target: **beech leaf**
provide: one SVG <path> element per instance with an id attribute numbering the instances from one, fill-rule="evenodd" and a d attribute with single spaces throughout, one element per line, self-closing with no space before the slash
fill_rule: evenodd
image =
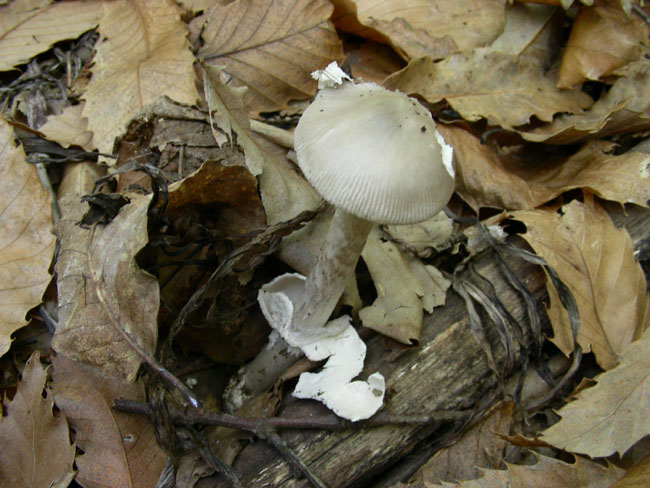
<path id="1" fill-rule="evenodd" d="M 153 426 L 146 417 L 117 412 L 111 408 L 115 399 L 120 398 L 139 401 L 145 401 L 144 389 L 141 384 L 125 382 L 120 378 L 105 375 L 97 369 L 76 362 L 59 353 L 53 360 L 52 377 L 52 390 L 58 407 L 64 412 L 76 434 L 76 444 L 84 452 L 74 459 L 79 469 L 76 480 L 86 488 L 96 488 L 110 486 L 127 486 L 137 488 L 147 488 L 155 485 L 167 458 L 156 442 Z"/>
<path id="2" fill-rule="evenodd" d="M 34 167 L 25 161 L 25 153 L 22 146 L 17 147 L 13 139 L 13 128 L 0 116 L 0 356 L 4 355 L 10 348 L 12 333 L 26 324 L 25 316 L 28 311 L 40 303 L 43 294 L 51 279 L 49 271 L 56 240 L 51 231 L 51 210 L 50 201 L 47 191 L 42 187 Z"/>
<path id="3" fill-rule="evenodd" d="M 166 96 L 181 103 L 192 104 L 198 99 L 193 68 L 194 57 L 190 51 L 185 24 L 180 19 L 181 9 L 169 0 L 118 0 L 102 3 L 102 14 L 99 24 L 100 40 L 97 44 L 92 78 L 86 89 L 84 96 L 86 103 L 82 115 L 88 118 L 89 129 L 94 133 L 93 144 L 101 153 L 112 153 L 115 138 L 124 132 L 130 119 L 159 97 Z"/>
<path id="4" fill-rule="evenodd" d="M 606 457 L 616 453 L 622 455 L 641 438 L 650 434 L 650 353 L 650 332 L 646 331 L 640 339 L 633 343 L 623 352 L 619 366 L 596 377 L 597 385 L 579 392 L 576 400 L 569 403 L 558 411 L 562 419 L 543 433 L 542 440 L 562 449 L 595 457 Z"/>
<path id="5" fill-rule="evenodd" d="M 75 446 L 71 444 L 68 424 L 65 417 L 53 414 L 54 403 L 50 389 L 46 387 L 47 372 L 40 363 L 40 355 L 38 350 L 31 355 L 24 368 L 22 378 L 12 401 L 2 402 L 7 415 L 0 421 L 0 437 L 4 443 L 0 452 L 0 469 L 2 485 L 7 487 L 44 488 L 54 487 L 61 488 L 67 487 L 75 475 L 73 465 L 75 454 Z"/>
<path id="6" fill-rule="evenodd" d="M 289 100 L 310 98 L 316 92 L 316 82 L 310 77 L 313 71 L 342 58 L 341 43 L 333 27 L 328 20 L 332 12 L 332 5 L 325 0 L 237 0 L 226 5 L 215 5 L 203 15 L 192 21 L 192 29 L 200 32 L 204 42 L 198 53 L 208 64 L 221 66 L 240 85 L 245 85 L 250 88 L 245 95 L 244 104 L 250 111 L 265 112 L 286 108 Z"/>
<path id="7" fill-rule="evenodd" d="M 47 139 L 58 143 L 64 147 L 78 146 L 89 152 L 93 150 L 92 145 L 93 133 L 87 130 L 88 126 L 88 119 L 82 116 L 83 104 L 65 107 L 61 114 L 48 116 L 47 121 L 38 129 Z"/>
<path id="8" fill-rule="evenodd" d="M 439 130 L 447 142 L 455 148 L 456 192 L 476 211 L 484 207 L 507 209 L 533 209 L 572 189 L 581 188 L 587 189 L 605 199 L 619 202 L 648 206 L 650 199 L 650 155 L 632 151 L 618 155 L 613 154 L 615 147 L 614 143 L 598 140 L 587 143 L 575 154 L 562 161 L 548 161 L 532 162 L 529 148 L 523 146 L 520 159 L 514 150 L 501 154 L 497 148 L 480 142 L 479 138 L 462 128 L 440 125 Z"/>
<path id="9" fill-rule="evenodd" d="M 545 77 L 539 66 L 513 54 L 507 54 L 488 48 L 479 48 L 471 51 L 454 54 L 437 63 L 430 58 L 420 58 L 410 62 L 407 67 L 387 78 L 384 83 L 387 88 L 411 94 L 419 94 L 432 104 L 445 99 L 465 120 L 476 121 L 485 117 L 490 125 L 499 125 L 508 129 L 528 123 L 533 115 L 543 121 L 551 121 L 554 115 L 561 112 L 578 113 L 591 105 L 591 98 L 578 90 L 559 90 L 551 78 Z"/>
<path id="10" fill-rule="evenodd" d="M 102 4 L 96 1 L 50 2 L 52 0 L 30 0 L 11 2 L 7 5 L 0 7 L 0 56 L 0 71 L 8 70 L 16 65 L 28 62 L 33 57 L 47 50 L 54 44 L 63 40 L 77 38 L 83 33 L 94 28 L 97 24 Z"/>
<path id="11" fill-rule="evenodd" d="M 607 213 L 587 194 L 584 202 L 574 201 L 561 208 L 561 214 L 547 210 L 539 210 L 512 212 L 511 217 L 526 224 L 527 232 L 521 236 L 528 242 L 537 254 L 546 260 L 572 292 L 578 307 L 580 318 L 580 328 L 577 339 L 583 351 L 593 351 L 599 365 L 604 369 L 610 369 L 616 365 L 623 350 L 650 326 L 650 307 L 644 274 L 639 264 L 635 259 L 632 242 L 626 230 L 615 228 Z M 551 301 L 548 311 L 554 331 L 553 341 L 567 356 L 574 347 L 568 316 L 561 304 L 554 287 L 548 282 L 547 287 Z"/>

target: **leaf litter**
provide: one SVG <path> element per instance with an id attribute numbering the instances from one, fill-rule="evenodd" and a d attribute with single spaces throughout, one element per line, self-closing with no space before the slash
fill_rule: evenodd
<path id="1" fill-rule="evenodd" d="M 15 2 L 0 9 L 10 22 L 0 43 L 4 71 L 26 62 L 0 86 L 4 113 L 27 153 L 13 143 L 14 135 L 7 124 L 1 163 L 32 170 L 26 161 L 39 162 L 42 179 L 52 178 L 64 216 L 58 225 L 57 278 L 53 368 L 53 395 L 61 414 L 52 415 L 51 393 L 34 355 L 27 364 L 19 393 L 36 374 L 42 420 L 56 417 L 58 439 L 71 459 L 67 418 L 78 446 L 76 480 L 85 487 L 105 482 L 106 469 L 133 486 L 152 486 L 180 437 L 197 449 L 181 474 L 189 487 L 211 473 L 226 470 L 235 486 L 235 475 L 213 458 L 213 445 L 234 440 L 218 430 L 184 430 L 188 413 L 167 413 L 157 375 L 168 382 L 170 404 L 219 407 L 219 392 L 191 389 L 197 371 L 180 366 L 201 356 L 210 359 L 217 385 L 231 369 L 255 356 L 269 332 L 253 304 L 260 284 L 290 267 L 304 273 L 311 265 L 330 214 L 294 166 L 290 130 L 316 87 L 309 73 L 347 55 L 345 68 L 425 100 L 456 153 L 457 199 L 450 204 L 459 215 L 440 238 L 437 225 L 374 230 L 355 278 L 340 301 L 367 327 L 408 345 L 422 340 L 422 320 L 436 307 L 445 307 L 450 277 L 474 314 L 474 329 L 486 357 L 506 357 L 490 365 L 512 405 L 507 440 L 528 438 L 529 449 L 547 443 L 569 452 L 616 460 L 648 434 L 643 389 L 649 305 L 641 249 L 646 235 L 636 230 L 634 241 L 612 223 L 601 200 L 647 207 L 650 197 L 647 155 L 632 148 L 650 128 L 646 93 L 648 29 L 642 8 L 630 2 L 555 2 L 555 6 L 485 2 L 479 15 L 456 2 L 350 1 L 295 2 L 242 0 L 217 5 L 134 2 Z M 489 486 L 507 479 L 515 484 L 562 473 L 562 480 L 614 482 L 625 474 L 621 468 L 593 463 L 577 455 L 573 465 L 502 442 L 477 481 L 459 481 L 458 486 Z M 45 291 L 53 249 L 46 193 L 31 174 L 23 191 L 40 210 L 24 210 L 16 221 L 0 213 L 0 224 L 21 239 L 31 224 L 47 252 L 10 277 L 39 278 L 41 285 L 26 301 L 8 295 L 11 327 L 2 327 L 0 341 L 9 352 L 25 346 L 10 341 Z M 546 269 L 552 344 L 543 342 L 541 308 L 505 257 L 509 251 Z M 558 412 L 563 419 L 534 440 L 550 423 L 536 414 L 559 400 L 587 369 L 580 357 L 590 351 L 604 374 Z M 522 301 L 529 324 L 516 324 L 499 288 L 475 271 L 472 261 L 488 253 Z M 268 440 L 318 487 L 325 483 L 272 433 L 256 426 L 252 433 Z M 526 404 L 524 373 L 507 378 L 518 365 L 544 379 L 541 396 Z M 120 397 L 133 401 L 129 411 L 148 413 L 165 433 L 156 440 L 147 417 L 111 412 L 108 407 Z M 274 415 L 281 401 L 280 383 L 272 395 L 260 397 L 259 418 Z M 553 346 L 572 359 L 551 375 L 545 361 Z M 51 35 L 42 21 L 66 14 L 70 29 Z M 96 26 L 100 37 L 93 60 L 83 53 L 96 34 L 62 45 Z M 98 157 L 111 161 L 111 175 L 89 195 L 96 179 L 104 177 L 95 162 Z M 0 429 L 9 428 L 16 419 L 15 399 L 7 404 Z M 215 450 L 231 463 L 242 447 L 237 436 L 232 448 Z M 499 240 L 524 238 L 539 257 Z M 465 237 L 473 227 L 483 246 L 466 248 Z M 493 327 L 499 339 L 497 349 L 486 346 Z M 474 212 L 490 226 L 490 233 L 474 218 L 467 220 Z M 95 211 L 78 227 L 89 203 Z M 475 418 L 489 418 L 486 408 L 477 408 Z M 19 177 L 4 179 L 10 193 Z M 11 267 L 12 257 L 1 249 L 0 255 Z M 132 24 L 137 37 L 124 37 Z M 627 474 L 637 477 L 643 462 Z M 617 32 L 611 40 L 598 33 Z"/>

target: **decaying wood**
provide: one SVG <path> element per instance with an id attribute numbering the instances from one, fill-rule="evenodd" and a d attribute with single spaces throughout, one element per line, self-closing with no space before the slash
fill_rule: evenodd
<path id="1" fill-rule="evenodd" d="M 484 353 L 470 333 L 466 309 L 462 299 L 450 290 L 445 304 L 426 317 L 420 345 L 407 350 L 392 361 L 385 360 L 396 355 L 388 349 L 388 341 L 377 336 L 368 339 L 367 371 L 379 371 L 386 377 L 387 393 L 383 412 L 420 415 L 439 410 L 472 408 L 485 396 L 494 396 L 497 385 L 496 375 L 489 369 Z M 417 446 L 435 441 L 447 425 L 392 425 L 363 429 L 350 429 L 340 432 L 312 431 L 285 431 L 280 434 L 285 442 L 328 487 L 361 486 L 400 461 Z M 233 467 L 244 476 L 241 483 L 245 486 L 306 487 L 310 485 L 305 479 L 296 479 L 288 465 L 273 448 L 260 441 L 245 447 Z M 487 252 L 475 260 L 475 269 L 492 283 L 499 298 L 518 322 L 527 322 L 525 305 L 520 296 L 508 285 L 500 271 L 493 252 Z M 519 278 L 538 301 L 543 327 L 549 329 L 542 308 L 546 297 L 544 272 L 534 265 L 512 258 L 507 261 Z M 636 244 L 650 239 L 650 212 L 635 207 L 628 216 L 617 215 L 615 221 L 624 220 Z M 307 416 L 311 413 L 322 411 L 319 403 L 287 399 L 279 415 L 289 417 Z M 504 351 L 497 334 L 492 330 L 487 333 L 497 367 L 504 367 Z M 228 486 L 213 478 L 211 486 Z"/>

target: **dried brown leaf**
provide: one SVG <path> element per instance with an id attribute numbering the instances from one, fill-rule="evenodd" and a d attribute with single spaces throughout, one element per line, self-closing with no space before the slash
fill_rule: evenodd
<path id="1" fill-rule="evenodd" d="M 76 434 L 76 444 L 84 452 L 75 459 L 78 469 L 76 480 L 86 488 L 120 487 L 124 486 L 148 488 L 154 486 L 166 461 L 166 456 L 157 444 L 153 427 L 146 417 L 116 412 L 111 408 L 116 398 L 144 401 L 144 392 L 141 384 L 127 383 L 118 378 L 107 376 L 97 369 L 83 365 L 60 354 L 53 359 L 52 375 L 53 379 L 52 390 L 58 407 L 64 412 Z"/>
<path id="2" fill-rule="evenodd" d="M 620 202 L 648 206 L 650 199 L 650 155 L 632 151 L 619 155 L 611 154 L 615 146 L 610 142 L 597 140 L 587 143 L 574 155 L 563 161 L 542 161 L 536 164 L 531 161 L 530 148 L 523 146 L 521 154 L 503 153 L 487 144 L 481 144 L 479 139 L 463 129 L 451 126 L 440 126 L 439 129 L 449 144 L 455 148 L 456 174 L 456 191 L 476 211 L 483 207 L 490 207 L 506 209 L 530 209 L 535 208 L 569 190 L 579 188 L 585 188 L 605 199 Z"/>
<path id="3" fill-rule="evenodd" d="M 56 266 L 59 297 L 59 324 L 51 343 L 55 350 L 72 358 L 92 364 L 111 375 L 121 375 L 131 382 L 135 377 L 142 359 L 125 340 L 118 327 L 128 332 L 145 351 L 153 355 L 157 334 L 157 312 L 159 304 L 159 292 L 157 280 L 139 269 L 135 261 L 135 255 L 147 242 L 147 209 L 152 196 L 133 196 L 131 203 L 122 208 L 118 216 L 103 228 L 96 228 L 91 242 L 91 231 L 77 226 L 86 208 L 73 197 L 67 202 L 61 202 L 63 216 L 56 229 L 61 243 L 61 248 Z"/>
<path id="4" fill-rule="evenodd" d="M 166 96 L 181 103 L 192 104 L 198 99 L 193 68 L 194 57 L 189 49 L 186 26 L 180 19 L 181 10 L 172 1 L 144 0 L 102 2 L 102 14 L 99 24 L 99 31 L 102 37 L 98 43 L 92 77 L 84 95 L 86 102 L 82 115 L 88 119 L 89 129 L 94 132 L 93 144 L 100 152 L 112 153 L 115 138 L 124 132 L 130 119 L 160 96 Z"/>
<path id="5" fill-rule="evenodd" d="M 569 463 L 542 455 L 534 454 L 537 459 L 537 463 L 533 465 L 518 465 L 506 463 L 507 469 L 503 470 L 483 470 L 483 476 L 479 479 L 452 484 L 446 483 L 439 485 L 426 484 L 427 488 L 449 487 L 464 488 L 501 488 L 505 486 L 516 488 L 535 488 L 588 486 L 592 488 L 608 488 L 623 475 L 624 471 L 613 465 L 603 466 L 596 462 L 576 456 L 574 464 Z"/>
<path id="6" fill-rule="evenodd" d="M 224 72 L 234 78 L 236 84 L 250 87 L 244 97 L 244 104 L 250 112 L 262 112 L 278 110 L 287 107 L 287 102 L 293 99 L 308 99 L 316 92 L 316 84 L 310 75 L 314 70 L 325 67 L 330 61 L 342 59 L 341 44 L 335 30 L 328 20 L 332 12 L 332 5 L 325 0 L 238 0 L 226 5 L 216 5 L 192 22 L 192 28 L 201 32 L 204 43 L 198 54 L 209 64 L 223 67 Z"/>
<path id="7" fill-rule="evenodd" d="M 557 86 L 561 88 L 570 88 L 586 80 L 597 80 L 603 76 L 608 75 L 618 68 L 639 58 L 643 52 L 642 45 L 648 43 L 648 28 L 640 17 L 626 15 L 615 0 L 597 2 L 594 6 L 581 9 L 573 24 L 570 36 L 563 55 Z"/>
<path id="8" fill-rule="evenodd" d="M 650 455 L 629 469 L 625 476 L 612 486 L 612 488 L 642 488 L 650 486 Z"/>
<path id="9" fill-rule="evenodd" d="M 618 452 L 621 456 L 636 442 L 650 433 L 650 332 L 646 331 L 640 339 L 634 342 L 625 350 L 617 367 L 596 377 L 596 386 L 580 391 L 576 400 L 569 403 L 558 411 L 562 419 L 543 433 L 542 440 L 567 451 L 586 454 L 592 457 L 605 457 Z"/>
<path id="10" fill-rule="evenodd" d="M 92 151 L 93 148 L 91 142 L 93 138 L 92 132 L 88 131 L 88 120 L 82 116 L 83 104 L 65 107 L 61 114 L 48 116 L 46 123 L 39 128 L 39 132 L 45 135 L 46 139 L 59 143 L 62 147 L 78 146 L 87 151 Z"/>
<path id="11" fill-rule="evenodd" d="M 0 71 L 8 70 L 16 65 L 28 62 L 34 56 L 49 49 L 55 43 L 63 40 L 76 38 L 84 32 L 94 28 L 98 23 L 101 7 L 101 3 L 97 1 L 51 2 L 51 0 L 30 0 L 13 2 L 0 8 L 0 62 Z"/>
<path id="12" fill-rule="evenodd" d="M 396 89 L 409 94 L 419 94 L 432 104 L 445 99 L 465 120 L 473 121 L 486 118 L 489 124 L 510 128 L 528 123 L 533 115 L 543 121 L 552 121 L 554 114 L 562 112 L 580 113 L 592 103 L 590 97 L 577 90 L 560 90 L 555 87 L 554 81 L 544 75 L 538 63 L 531 63 L 515 55 L 502 53 L 486 47 L 455 54 L 436 64 L 429 58 L 421 58 L 413 61 L 401 71 L 390 76 L 384 83 L 387 88 Z"/>
<path id="13" fill-rule="evenodd" d="M 520 211 L 512 213 L 512 217 L 526 224 L 527 232 L 521 236 L 531 245 L 535 252 L 546 260 L 572 292 L 578 307 L 580 318 L 580 328 L 577 340 L 583 351 L 593 351 L 597 361 L 603 369 L 611 369 L 618 363 L 621 352 L 650 326 L 650 308 L 644 275 L 639 263 L 635 261 L 632 242 L 625 230 L 616 228 L 605 211 L 587 194 L 584 204 L 576 201 L 562 207 L 561 214 L 547 210 Z M 550 283 L 546 285 L 552 302 L 548 311 L 554 331 L 553 341 L 567 356 L 574 348 L 568 315 L 561 304 L 554 287 Z"/>
<path id="14" fill-rule="evenodd" d="M 650 61 L 644 60 L 636 63 L 627 71 L 626 75 L 617 79 L 607 93 L 601 96 L 585 114 L 559 116 L 551 123 L 528 132 L 519 132 L 524 139 L 535 142 L 544 142 L 554 144 L 569 144 L 595 138 L 600 138 L 618 134 L 632 133 L 650 128 Z"/>
<path id="15" fill-rule="evenodd" d="M 39 181 L 34 167 L 26 162 L 23 147 L 17 147 L 13 139 L 13 128 L 0 116 L 0 357 L 9 350 L 11 343 L 11 334 L 26 324 L 25 316 L 27 312 L 41 302 L 41 298 L 51 279 L 49 269 L 54 251 L 55 239 L 51 232 L 51 208 L 48 194 Z"/>
<path id="16" fill-rule="evenodd" d="M 68 424 L 65 417 L 53 414 L 54 403 L 50 389 L 46 387 L 47 372 L 40 363 L 39 351 L 31 355 L 24 368 L 22 379 L 12 401 L 3 403 L 7 414 L 0 421 L 0 437 L 4 443 L 0 452 L 0 469 L 2 486 L 17 488 L 21 487 L 32 488 L 67 487 L 75 475 L 73 465 L 75 454 L 75 446 L 71 444 Z"/>
<path id="17" fill-rule="evenodd" d="M 505 0 L 493 0 L 469 3 L 452 0 L 335 0 L 336 10 L 335 22 L 338 27 L 361 36 L 381 41 L 387 39 L 408 59 L 430 56 L 439 59 L 451 53 L 488 45 L 502 32 L 505 22 Z M 373 36 L 373 31 L 381 34 Z"/>

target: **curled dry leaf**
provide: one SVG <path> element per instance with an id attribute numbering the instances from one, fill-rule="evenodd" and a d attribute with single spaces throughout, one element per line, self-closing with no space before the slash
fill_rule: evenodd
<path id="1" fill-rule="evenodd" d="M 624 470 L 613 465 L 604 466 L 594 461 L 576 456 L 574 463 L 568 463 L 560 460 L 537 454 L 532 454 L 538 461 L 533 465 L 516 465 L 505 462 L 507 469 L 501 470 L 485 469 L 481 478 L 469 481 L 462 481 L 453 485 L 457 488 L 485 488 L 509 486 L 516 487 L 552 487 L 585 486 L 596 488 L 608 488 L 624 475 Z M 427 488 L 449 487 L 449 484 L 440 485 L 426 484 Z"/>
<path id="2" fill-rule="evenodd" d="M 101 3 L 97 1 L 52 2 L 48 0 L 29 0 L 12 2 L 7 5 L 0 7 L 0 17 L 2 21 L 0 25 L 0 71 L 8 70 L 16 65 L 28 62 L 32 57 L 47 50 L 57 42 L 68 39 L 73 39 L 96 26 L 100 15 Z"/>
<path id="3" fill-rule="evenodd" d="M 0 451 L 0 469 L 2 486 L 16 488 L 66 488 L 76 474 L 73 468 L 75 453 L 75 446 L 71 444 L 68 424 L 65 417 L 53 414 L 54 403 L 50 389 L 46 387 L 47 372 L 40 363 L 39 351 L 35 351 L 31 356 L 24 367 L 22 379 L 12 401 L 3 403 L 6 414 L 0 421 L 0 436 L 3 442 L 3 447 Z"/>
<path id="4" fill-rule="evenodd" d="M 386 1 L 370 0 L 333 0 L 336 7 L 334 20 L 337 27 L 364 37 L 380 41 L 388 40 L 407 59 L 429 56 L 439 59 L 451 53 L 488 45 L 503 31 L 505 20 L 505 0 L 492 0 L 468 3 L 451 0 L 390 0 Z"/>
<path id="5" fill-rule="evenodd" d="M 0 116 L 0 357 L 10 349 L 12 333 L 26 324 L 25 316 L 28 311 L 39 304 L 42 296 L 51 279 L 49 271 L 56 240 L 51 231 L 51 208 L 48 193 L 41 185 L 34 167 L 26 162 L 23 148 L 15 146 L 12 128 Z"/>
<path id="6" fill-rule="evenodd" d="M 56 142 L 66 148 L 72 145 L 80 147 L 87 151 L 92 151 L 93 148 L 91 144 L 93 137 L 93 133 L 87 130 L 88 124 L 88 119 L 82 116 L 83 104 L 65 107 L 61 114 L 48 116 L 46 123 L 38 129 L 48 140 Z"/>
<path id="7" fill-rule="evenodd" d="M 151 196 L 133 195 L 131 203 L 123 207 L 117 217 L 103 228 L 95 228 L 92 243 L 90 239 L 92 232 L 77 225 L 86 209 L 76 201 L 61 204 L 63 216 L 56 229 L 61 245 L 56 267 L 59 298 L 59 324 L 51 343 L 55 350 L 72 358 L 92 364 L 111 375 L 120 375 L 133 382 L 142 359 L 126 341 L 120 329 L 129 333 L 144 350 L 153 355 L 157 336 L 157 312 L 159 304 L 159 291 L 156 279 L 140 270 L 135 261 L 135 256 L 147 242 L 147 211 Z"/>
<path id="8" fill-rule="evenodd" d="M 141 401 L 145 400 L 144 390 L 140 384 L 124 382 L 121 378 L 108 376 L 97 369 L 80 364 L 58 353 L 53 360 L 52 376 L 53 380 L 52 389 L 57 405 L 67 417 L 75 434 L 76 445 L 84 452 L 75 459 L 78 470 L 76 480 L 86 488 L 113 486 L 127 486 L 137 488 L 147 488 L 155 485 L 167 458 L 156 442 L 153 426 L 146 417 L 116 412 L 111 409 L 115 399 L 120 398 Z"/>
<path id="9" fill-rule="evenodd" d="M 465 120 L 473 121 L 486 118 L 489 124 L 510 128 L 528 123 L 533 115 L 543 121 L 552 121 L 554 114 L 562 112 L 579 113 L 592 104 L 591 97 L 578 90 L 559 90 L 552 79 L 545 77 L 539 66 L 515 55 L 499 52 L 489 48 L 481 48 L 455 54 L 435 64 L 431 58 L 421 58 L 413 61 L 401 71 L 385 79 L 384 86 L 410 94 L 419 94 L 432 104 L 445 99 Z"/>
<path id="10" fill-rule="evenodd" d="M 198 99 L 193 68 L 194 57 L 190 51 L 186 36 L 186 26 L 180 19 L 181 10 L 172 1 L 143 0 L 127 1 L 102 2 L 102 14 L 99 24 L 100 40 L 97 45 L 92 78 L 84 95 L 86 102 L 83 112 L 94 134 L 93 145 L 103 153 L 112 153 L 115 138 L 124 132 L 130 119 L 154 100 L 163 95 L 181 103 L 192 104 Z"/>
<path id="11" fill-rule="evenodd" d="M 580 327 L 577 340 L 583 351 L 593 351 L 599 365 L 605 369 L 611 369 L 618 363 L 623 350 L 650 326 L 650 303 L 647 295 L 645 277 L 639 263 L 635 261 L 632 242 L 625 230 L 616 228 L 605 211 L 587 194 L 584 203 L 576 201 L 562 207 L 561 214 L 547 210 L 540 210 L 513 212 L 511 217 L 524 223 L 528 231 L 522 235 L 538 255 L 545 259 L 571 291 L 577 303 L 580 317 Z M 547 287 L 550 298 L 549 314 L 554 333 L 553 341 L 566 355 L 570 354 L 574 347 L 568 316 L 561 304 L 554 287 L 548 282 Z"/>
<path id="12" fill-rule="evenodd" d="M 311 77 L 311 71 L 325 67 L 330 61 L 342 59 L 341 43 L 333 27 L 328 20 L 332 12 L 332 5 L 325 0 L 238 0 L 226 5 L 216 5 L 192 22 L 191 28 L 200 33 L 204 43 L 197 54 L 209 64 L 222 67 L 240 85 L 245 85 L 250 88 L 244 96 L 244 103 L 248 110 L 254 112 L 267 112 L 286 108 L 289 100 L 310 98 L 316 92 L 316 83 Z"/>
<path id="13" fill-rule="evenodd" d="M 611 154 L 615 146 L 610 142 L 599 140 L 588 142 L 576 153 L 563 161 L 531 163 L 530 149 L 523 147 L 523 158 L 516 158 L 513 152 L 506 154 L 487 144 L 482 144 L 478 138 L 463 129 L 451 126 L 440 126 L 439 130 L 445 138 L 455 149 L 456 175 L 456 192 L 476 211 L 483 207 L 507 209 L 530 209 L 535 208 L 569 190 L 579 188 L 587 189 L 605 199 L 623 203 L 633 203 L 647 207 L 650 199 L 650 155 L 632 151 L 619 155 Z"/>
<path id="14" fill-rule="evenodd" d="M 608 0 L 582 9 L 574 21 L 570 35 L 563 56 L 557 84 L 558 88 L 570 88 L 586 80 L 597 80 L 603 76 L 608 75 L 618 68 L 639 58 L 643 52 L 642 45 L 648 43 L 648 28 L 640 17 L 627 15 L 621 8 L 619 2 Z"/>
<path id="15" fill-rule="evenodd" d="M 376 228 L 371 231 L 363 251 L 362 256 L 373 279 L 378 296 L 373 304 L 360 310 L 359 315 L 363 325 L 405 344 L 419 344 L 424 308 L 430 313 L 435 306 L 444 305 L 446 292 L 451 282 L 432 266 L 426 266 L 420 261 L 401 252 L 398 246 L 391 242 L 382 242 L 380 234 Z"/>
<path id="16" fill-rule="evenodd" d="M 622 355 L 620 365 L 596 377 L 598 382 L 595 386 L 581 391 L 576 400 L 569 403 L 558 411 L 562 419 L 543 433 L 542 440 L 567 451 L 586 454 L 592 457 L 606 457 L 616 453 L 623 455 L 635 442 L 650 434 L 650 353 L 650 332 L 646 331 L 640 339 L 630 345 Z"/>
<path id="17" fill-rule="evenodd" d="M 650 128 L 650 61 L 642 60 L 627 69 L 625 75 L 617 79 L 607 93 L 601 96 L 585 114 L 567 115 L 562 115 L 558 117 L 551 123 L 528 132 L 524 131 L 519 132 L 524 139 L 535 142 L 544 142 L 552 144 L 569 144 L 595 138 L 641 131 Z"/>

